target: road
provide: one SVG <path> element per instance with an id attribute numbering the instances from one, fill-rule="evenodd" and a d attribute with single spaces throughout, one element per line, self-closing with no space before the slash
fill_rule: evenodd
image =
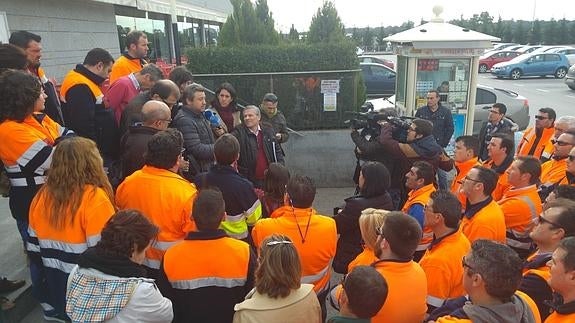
<path id="1" fill-rule="evenodd" d="M 575 91 L 568 88 L 565 84 L 563 79 L 556 79 L 552 77 L 540 78 L 523 78 L 518 80 L 502 79 L 498 79 L 488 73 L 479 74 L 478 83 L 489 86 L 501 88 L 513 91 L 527 98 L 530 106 L 530 115 L 534 116 L 539 108 L 550 107 L 556 111 L 558 117 L 565 115 L 575 115 Z M 533 124 L 534 120 L 533 117 L 529 124 Z"/>

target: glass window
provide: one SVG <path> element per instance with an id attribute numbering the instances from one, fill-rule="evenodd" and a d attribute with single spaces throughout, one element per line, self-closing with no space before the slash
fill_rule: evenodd
<path id="1" fill-rule="evenodd" d="M 427 104 L 426 97 L 428 91 L 435 90 L 439 91 L 441 104 L 451 109 L 466 109 L 468 93 L 470 68 L 470 59 L 465 58 L 459 59 L 418 59 L 416 83 L 416 106 L 420 107 Z"/>
<path id="2" fill-rule="evenodd" d="M 396 103 L 401 107 L 406 107 L 406 94 L 407 78 L 408 58 L 404 56 L 399 55 L 397 58 L 397 62 L 396 71 L 398 71 L 397 75 L 396 84 Z"/>
<path id="3" fill-rule="evenodd" d="M 116 20 L 118 31 L 120 44 L 120 48 L 125 51 L 125 35 L 134 29 L 143 31 L 148 37 L 149 46 L 148 59 L 153 62 L 160 60 L 167 62 L 170 62 L 170 58 L 169 27 L 170 26 L 166 15 L 148 13 L 148 18 L 116 15 Z"/>
<path id="4" fill-rule="evenodd" d="M 476 95 L 476 100 L 475 105 L 483 105 L 492 104 L 496 102 L 496 98 L 495 94 L 489 91 L 479 88 L 477 88 Z"/>

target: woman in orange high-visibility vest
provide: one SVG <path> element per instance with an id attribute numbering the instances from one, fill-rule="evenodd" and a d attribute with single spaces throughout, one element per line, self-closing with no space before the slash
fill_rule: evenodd
<path id="1" fill-rule="evenodd" d="M 103 161 L 96 145 L 92 140 L 78 136 L 61 141 L 55 150 L 50 171 L 45 184 L 39 191 L 32 202 L 30 209 L 28 233 L 30 237 L 27 248 L 30 253 L 41 259 L 49 291 L 48 302 L 55 310 L 58 319 L 67 319 L 65 308 L 66 285 L 69 274 L 77 263 L 78 257 L 89 247 L 95 246 L 100 239 L 100 234 L 105 224 L 115 212 L 113 202 L 113 191 L 103 167 Z"/>

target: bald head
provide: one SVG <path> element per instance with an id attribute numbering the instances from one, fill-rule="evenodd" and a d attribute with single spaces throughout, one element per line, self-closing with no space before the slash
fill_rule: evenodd
<path id="1" fill-rule="evenodd" d="M 174 101 L 179 99 L 180 95 L 180 91 L 178 86 L 172 81 L 168 79 L 163 79 L 165 80 L 160 80 L 156 82 L 152 88 L 151 88 L 149 93 L 151 98 L 157 100 L 162 100 L 170 102 L 174 102 Z"/>
<path id="2" fill-rule="evenodd" d="M 142 111 L 142 120 L 144 125 L 150 127 L 162 130 L 166 130 L 171 120 L 171 113 L 170 109 L 167 104 L 161 101 L 151 100 L 143 104 Z"/>

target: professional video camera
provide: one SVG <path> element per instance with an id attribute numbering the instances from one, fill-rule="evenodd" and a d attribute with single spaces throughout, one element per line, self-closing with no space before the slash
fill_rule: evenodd
<path id="1" fill-rule="evenodd" d="M 378 122 L 386 119 L 386 114 L 381 114 L 375 111 L 372 103 L 368 102 L 360 108 L 361 112 L 347 112 L 353 114 L 355 118 L 344 121 L 344 124 L 348 125 L 351 128 L 357 130 L 362 129 L 361 134 L 362 136 L 366 136 L 377 137 L 380 133 L 380 126 Z"/>

